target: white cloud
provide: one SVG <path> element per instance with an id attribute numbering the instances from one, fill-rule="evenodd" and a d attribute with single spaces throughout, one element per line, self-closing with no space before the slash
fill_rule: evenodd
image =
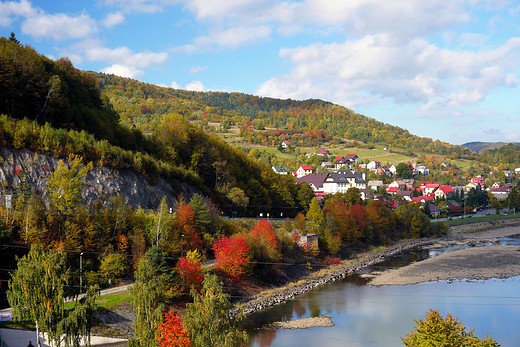
<path id="1" fill-rule="evenodd" d="M 197 37 L 192 44 L 188 44 L 183 46 L 174 48 L 173 52 L 182 52 L 191 53 L 205 51 L 211 51 L 219 47 L 226 47 L 231 49 L 235 49 L 243 45 L 247 45 L 268 39 L 270 37 L 272 29 L 266 25 L 255 27 L 235 27 L 224 30 L 217 30 L 213 31 L 208 35 Z"/>
<path id="2" fill-rule="evenodd" d="M 501 86 L 514 86 L 519 82 L 514 73 L 518 68 L 519 38 L 513 38 L 502 45 L 489 50 L 475 51 L 442 49 L 422 39 L 414 39 L 404 43 L 389 34 L 366 35 L 358 40 L 348 40 L 343 43 L 322 44 L 316 43 L 304 47 L 280 49 L 280 56 L 289 60 L 294 66 L 291 73 L 272 78 L 260 85 L 255 94 L 276 97 L 302 99 L 318 97 L 325 95 L 327 100 L 350 106 L 378 102 L 383 98 L 397 104 L 412 103 L 427 104 L 434 101 L 455 107 L 475 104 L 482 100 L 494 89 Z M 360 92 L 365 96 L 360 98 Z"/>
<path id="3" fill-rule="evenodd" d="M 181 86 L 174 81 L 173 80 L 170 86 L 170 88 L 177 89 L 183 89 L 182 86 Z"/>
<path id="4" fill-rule="evenodd" d="M 204 67 L 198 66 L 196 67 L 192 67 L 190 71 L 193 74 L 199 73 L 199 72 L 207 70 L 208 67 Z"/>
<path id="5" fill-rule="evenodd" d="M 113 13 L 109 13 L 102 22 L 104 26 L 109 28 L 120 24 L 124 22 L 125 20 L 125 16 L 120 12 L 117 12 Z"/>
<path id="6" fill-rule="evenodd" d="M 171 0 L 100 0 L 105 4 L 110 7 L 114 6 L 120 8 L 126 12 L 145 13 L 151 14 L 163 11 L 165 7 L 175 5 L 179 1 Z"/>
<path id="7" fill-rule="evenodd" d="M 11 25 L 15 18 L 20 17 L 29 17 L 33 16 L 38 12 L 32 6 L 30 2 L 26 0 L 22 0 L 19 2 L 13 2 L 15 1 L 7 2 L 0 2 L 0 26 L 7 27 Z"/>
<path id="8" fill-rule="evenodd" d="M 71 16 L 60 13 L 56 14 L 39 14 L 27 18 L 22 25 L 22 33 L 38 38 L 51 38 L 58 41 L 70 39 L 81 39 L 90 37 L 98 31 L 96 21 L 89 16 L 88 14 L 84 13 L 77 16 Z"/>
<path id="9" fill-rule="evenodd" d="M 185 88 L 186 90 L 195 91 L 199 91 L 203 92 L 208 90 L 207 89 L 203 84 L 201 81 L 192 81 L 191 83 L 187 84 Z"/>
<path id="10" fill-rule="evenodd" d="M 113 74 L 118 76 L 131 78 L 133 79 L 137 79 L 143 76 L 144 75 L 144 71 L 139 70 L 134 67 L 131 67 L 123 65 L 117 64 L 113 64 L 113 65 L 108 67 L 101 70 L 101 72 L 108 74 Z"/>
<path id="11" fill-rule="evenodd" d="M 139 68 L 145 68 L 151 66 L 165 63 L 169 58 L 168 53 L 164 52 L 156 53 L 148 51 L 140 52 L 136 53 L 127 47 L 118 47 L 113 49 L 103 46 L 101 42 L 97 40 L 87 40 L 79 43 L 73 46 L 71 50 L 78 52 L 82 52 L 85 59 L 89 61 L 103 61 L 108 63 Z"/>

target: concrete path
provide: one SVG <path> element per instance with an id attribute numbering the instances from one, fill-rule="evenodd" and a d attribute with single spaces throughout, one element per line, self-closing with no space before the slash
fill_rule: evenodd
<path id="1" fill-rule="evenodd" d="M 15 347 L 27 347 L 31 343 L 34 347 L 38 347 L 36 341 L 36 331 L 31 331 L 12 329 L 0 329 L 0 339 L 2 343 L 2 346 Z M 98 347 L 108 346 L 113 347 L 127 347 L 127 339 L 122 339 L 110 338 L 95 336 L 91 336 L 91 345 Z M 43 338 L 40 332 L 40 342 L 42 347 L 50 347 L 46 339 Z"/>

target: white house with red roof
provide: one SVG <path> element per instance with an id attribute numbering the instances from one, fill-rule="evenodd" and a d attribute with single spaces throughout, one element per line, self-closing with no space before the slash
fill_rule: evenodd
<path id="1" fill-rule="evenodd" d="M 419 197 L 414 197 L 412 198 L 412 202 L 417 203 L 424 203 L 428 201 L 433 201 L 434 199 L 434 197 L 432 196 L 417 196 Z"/>
<path id="2" fill-rule="evenodd" d="M 311 166 L 305 165 L 304 166 L 300 166 L 296 171 L 296 177 L 299 178 L 313 173 L 313 170 Z"/>
<path id="3" fill-rule="evenodd" d="M 436 183 L 427 183 L 423 188 L 423 193 L 424 195 L 428 195 L 432 194 L 438 189 L 440 185 Z"/>
<path id="4" fill-rule="evenodd" d="M 475 184 L 482 190 L 484 190 L 485 186 L 485 182 L 484 178 L 480 177 L 476 177 L 471 179 L 471 182 Z"/>
<path id="5" fill-rule="evenodd" d="M 453 192 L 453 187 L 452 187 L 448 185 L 441 185 L 443 186 L 439 186 L 434 192 L 434 194 L 435 198 L 444 199 L 450 194 Z"/>
<path id="6" fill-rule="evenodd" d="M 284 148 L 285 149 L 291 146 L 292 145 L 290 141 L 283 141 L 281 145 L 283 149 Z"/>

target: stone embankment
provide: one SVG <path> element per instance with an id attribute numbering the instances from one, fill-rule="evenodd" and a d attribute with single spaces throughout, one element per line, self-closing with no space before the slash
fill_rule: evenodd
<path id="1" fill-rule="evenodd" d="M 460 236 L 460 235 L 494 229 L 520 225 L 520 218 L 514 218 L 510 219 L 497 219 L 489 221 L 472 221 L 467 223 L 454 226 L 450 226 L 448 235 L 444 237 L 435 239 L 412 239 L 400 241 L 379 251 L 367 253 L 363 253 L 356 259 L 343 262 L 343 264 L 331 267 L 328 271 L 321 271 L 320 274 L 315 276 L 311 275 L 306 278 L 299 281 L 296 284 L 292 283 L 283 287 L 265 292 L 244 303 L 238 304 L 239 308 L 237 308 L 232 312 L 235 314 L 241 311 L 247 315 L 282 303 L 314 289 L 320 286 L 343 279 L 347 276 L 382 262 L 387 259 L 395 255 L 406 252 L 417 247 L 427 247 L 436 244 L 441 240 L 447 245 L 451 243 L 458 244 L 465 241 Z"/>
<path id="2" fill-rule="evenodd" d="M 241 308 L 236 308 L 233 312 L 234 315 L 240 311 L 247 315 L 287 301 L 323 285 L 343 279 L 348 275 L 353 274 L 385 260 L 393 256 L 407 251 L 416 247 L 424 247 L 433 242 L 432 239 L 414 239 L 408 240 L 400 241 L 380 251 L 360 254 L 357 259 L 345 262 L 341 265 L 332 266 L 330 269 L 322 271 L 318 278 L 311 275 L 304 279 L 299 280 L 296 284 L 292 283 L 284 287 L 265 292 L 246 302 L 238 305 Z M 303 265 L 294 265 L 298 267 Z"/>

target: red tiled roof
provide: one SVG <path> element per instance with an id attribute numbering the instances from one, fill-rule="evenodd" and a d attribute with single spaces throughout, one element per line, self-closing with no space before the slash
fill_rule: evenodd
<path id="1" fill-rule="evenodd" d="M 312 167 L 307 165 L 305 165 L 300 167 L 304 170 L 312 170 Z"/>

